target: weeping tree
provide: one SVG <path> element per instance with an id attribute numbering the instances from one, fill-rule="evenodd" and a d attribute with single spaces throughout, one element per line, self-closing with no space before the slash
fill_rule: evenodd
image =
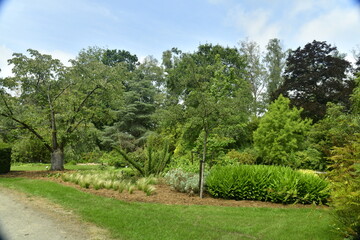
<path id="1" fill-rule="evenodd" d="M 111 68 L 103 64 L 100 60 L 102 49 L 90 48 L 86 50 L 82 50 L 76 60 L 72 60 L 72 67 L 66 67 L 58 60 L 49 55 L 43 54 L 35 50 L 29 49 L 28 56 L 17 52 L 8 62 L 13 65 L 13 72 L 14 76 L 5 78 L 0 81 L 0 116 L 13 121 L 18 127 L 26 130 L 35 136 L 46 148 L 51 154 L 51 170 L 64 170 L 64 148 L 80 131 L 84 131 L 86 125 L 91 125 L 91 121 L 111 118 L 111 109 L 117 105 L 116 99 L 120 99 L 121 83 L 120 79 L 127 67 L 119 65 L 115 68 Z"/>

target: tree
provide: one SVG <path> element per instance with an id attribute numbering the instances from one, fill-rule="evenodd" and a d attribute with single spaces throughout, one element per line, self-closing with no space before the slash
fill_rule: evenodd
<path id="1" fill-rule="evenodd" d="M 158 65 L 157 61 L 151 57 L 147 57 L 143 63 L 126 76 L 128 77 L 123 80 L 124 90 L 124 105 L 116 114 L 116 119 L 112 125 L 105 126 L 102 136 L 102 143 L 109 148 L 120 145 L 123 150 L 130 151 L 134 151 L 145 144 L 146 133 L 155 129 L 155 123 L 152 117 L 156 109 L 157 104 L 156 102 L 157 90 L 155 86 L 157 82 L 161 82 L 163 75 L 162 69 Z"/>
<path id="2" fill-rule="evenodd" d="M 245 57 L 246 61 L 246 72 L 245 77 L 247 81 L 251 84 L 251 88 L 253 99 L 253 106 L 252 108 L 253 114 L 258 115 L 263 112 L 265 107 L 263 105 L 264 101 L 265 79 L 266 74 L 265 68 L 261 60 L 261 54 L 259 45 L 255 42 L 247 40 L 240 42 L 240 47 L 239 51 Z"/>
<path id="3" fill-rule="evenodd" d="M 260 156 L 266 164 L 271 164 L 296 167 L 296 163 L 292 162 L 293 154 L 304 149 L 307 146 L 304 146 L 306 135 L 310 128 L 311 120 L 302 120 L 300 115 L 303 109 L 297 109 L 296 107 L 290 108 L 290 100 L 280 95 L 278 99 L 273 102 L 269 107 L 268 111 L 260 120 L 258 129 L 254 133 L 254 146 L 258 151 Z"/>
<path id="4" fill-rule="evenodd" d="M 115 50 L 117 49 L 110 50 L 108 49 L 103 52 L 101 60 L 105 65 L 110 66 L 114 66 L 119 63 L 124 63 L 127 67 L 129 71 L 131 71 L 135 70 L 136 66 L 139 65 L 138 59 L 136 55 L 132 55 L 129 51 L 123 50 Z"/>
<path id="5" fill-rule="evenodd" d="M 284 82 L 272 97 L 272 101 L 282 94 L 290 99 L 293 106 L 299 107 L 303 107 L 302 117 L 307 118 L 311 118 L 315 122 L 323 118 L 326 112 L 326 104 L 330 102 L 342 104 L 349 110 L 350 104 L 349 98 L 355 83 L 347 74 L 350 70 L 351 66 L 349 62 L 344 59 L 338 52 L 336 47 L 333 47 L 325 42 L 314 41 L 305 45 L 304 48 L 299 48 L 290 52 L 286 62 L 286 67 L 284 75 Z"/>
<path id="6" fill-rule="evenodd" d="M 120 68 L 110 68 L 100 62 L 101 50 L 93 48 L 81 52 L 70 68 L 65 68 L 59 60 L 53 58 L 49 55 L 42 54 L 35 50 L 28 49 L 29 57 L 19 53 L 14 54 L 8 63 L 14 65 L 13 70 L 14 76 L 3 79 L 0 84 L 1 90 L 0 116 L 12 120 L 20 127 L 27 130 L 40 140 L 51 154 L 51 170 L 64 170 L 64 149 L 74 136 L 93 120 L 106 119 L 110 117 L 110 108 L 102 108 L 108 103 L 110 98 L 118 99 L 121 94 L 121 83 L 119 79 L 124 69 Z"/>
<path id="7" fill-rule="evenodd" d="M 344 106 L 332 103 L 328 103 L 327 108 L 326 114 L 324 118 L 313 125 L 309 135 L 312 145 L 323 154 L 324 161 L 331 156 L 331 150 L 335 147 L 343 147 L 351 141 L 356 134 L 360 133 L 360 124 L 359 119 L 356 113 L 354 114 L 350 113 L 346 110 Z"/>
<path id="8" fill-rule="evenodd" d="M 331 204 L 338 221 L 339 222 L 338 229 L 341 229 L 348 239 L 360 239 L 360 159 L 360 136 L 356 134 L 353 140 L 342 147 L 335 147 L 333 151 L 330 160 L 332 161 L 331 170 L 328 175 L 332 184 L 331 199 Z"/>
<path id="9" fill-rule="evenodd" d="M 264 58 L 263 61 L 267 70 L 266 84 L 267 86 L 267 96 L 268 98 L 273 95 L 278 88 L 282 85 L 284 79 L 283 78 L 282 74 L 285 66 L 285 62 L 286 52 L 283 51 L 280 40 L 276 38 L 272 39 L 271 38 L 266 46 L 266 50 L 267 50 Z"/>
<path id="10" fill-rule="evenodd" d="M 235 114 L 241 116 L 246 115 L 248 111 L 250 95 L 249 86 L 243 79 L 244 61 L 237 50 L 233 48 L 224 48 L 218 45 L 214 46 L 207 44 L 199 46 L 198 51 L 192 54 L 188 53 L 182 54 L 179 60 L 175 62 L 172 68 L 167 69 L 168 75 L 166 79 L 166 85 L 171 103 L 178 106 L 172 109 L 180 110 L 186 122 L 182 124 L 184 125 L 183 136 L 190 136 L 192 142 L 195 142 L 201 135 L 202 139 L 202 156 L 200 176 L 200 197 L 202 197 L 203 191 L 203 173 L 205 165 L 207 153 L 207 144 L 209 135 L 215 127 L 217 127 L 228 119 L 232 119 Z"/>

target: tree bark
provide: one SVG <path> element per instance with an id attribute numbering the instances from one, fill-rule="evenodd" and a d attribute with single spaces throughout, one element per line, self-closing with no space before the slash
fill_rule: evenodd
<path id="1" fill-rule="evenodd" d="M 199 190 L 200 188 L 200 198 L 203 198 L 204 186 L 204 177 L 205 165 L 207 149 L 207 141 L 208 133 L 207 129 L 205 129 L 205 133 L 203 143 L 203 156 L 200 165 L 200 175 L 199 179 L 200 183 Z"/>
<path id="2" fill-rule="evenodd" d="M 51 153 L 51 170 L 54 171 L 63 171 L 64 169 L 64 153 L 62 149 L 58 148 Z"/>

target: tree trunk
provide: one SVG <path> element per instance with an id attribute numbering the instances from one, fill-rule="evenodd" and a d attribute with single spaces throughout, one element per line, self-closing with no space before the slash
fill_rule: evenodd
<path id="1" fill-rule="evenodd" d="M 62 149 L 58 148 L 51 153 L 51 170 L 54 171 L 63 171 L 64 169 L 64 154 Z"/>
<path id="2" fill-rule="evenodd" d="M 206 129 L 205 132 L 203 143 L 203 156 L 200 165 L 200 175 L 199 179 L 200 183 L 199 190 L 200 188 L 200 198 L 203 198 L 204 186 L 204 178 L 205 164 L 207 149 L 207 142 L 208 132 Z"/>

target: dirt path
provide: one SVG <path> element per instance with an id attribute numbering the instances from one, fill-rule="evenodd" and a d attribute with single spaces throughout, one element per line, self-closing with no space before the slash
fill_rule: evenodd
<path id="1" fill-rule="evenodd" d="M 59 206 L 52 203 L 44 199 L 29 197 L 25 194 L 4 188 L 0 188 L 0 240 L 65 240 L 63 239 L 70 240 L 108 239 L 108 233 L 104 230 L 100 229 L 92 224 L 82 222 L 79 218 L 70 211 L 65 210 Z"/>

